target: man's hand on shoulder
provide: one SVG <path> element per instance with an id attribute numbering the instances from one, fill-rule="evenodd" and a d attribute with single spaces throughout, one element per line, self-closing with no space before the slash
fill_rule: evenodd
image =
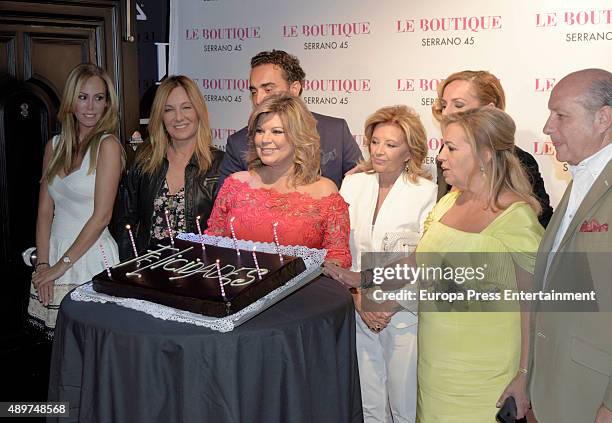
<path id="1" fill-rule="evenodd" d="M 360 164 L 355 165 L 353 168 L 346 172 L 344 176 L 348 176 L 353 174 L 360 173 L 364 172 L 366 170 L 364 166 Z"/>
<path id="2" fill-rule="evenodd" d="M 596 415 L 595 422 L 596 423 L 612 423 L 612 410 L 609 409 L 603 405 L 601 405 Z"/>
<path id="3" fill-rule="evenodd" d="M 240 171 L 232 174 L 228 177 L 242 182 L 248 182 L 252 177 L 251 173 L 248 171 Z"/>
<path id="4" fill-rule="evenodd" d="M 325 177 L 322 177 L 316 182 L 317 186 L 317 190 L 320 194 L 320 197 L 324 197 L 338 192 L 338 189 L 336 185 L 332 180 Z"/>

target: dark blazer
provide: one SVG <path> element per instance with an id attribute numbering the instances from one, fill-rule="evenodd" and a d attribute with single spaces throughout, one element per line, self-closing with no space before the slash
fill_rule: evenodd
<path id="1" fill-rule="evenodd" d="M 161 167 L 151 175 L 143 174 L 134 162 L 123 179 L 120 189 L 119 202 L 116 212 L 114 234 L 118 244 L 120 257 L 122 261 L 134 256 L 129 235 L 124 226 L 130 224 L 135 237 L 136 247 L 139 252 L 144 251 L 148 246 L 150 241 L 154 207 L 153 203 L 165 179 L 169 164 L 165 158 Z M 198 176 L 198 165 L 194 154 L 185 169 L 185 219 L 187 232 L 197 233 L 195 217 L 200 215 L 202 232 L 207 226 L 207 222 L 213 207 L 218 180 L 219 168 L 225 153 L 212 147 L 213 159 L 211 167 L 206 173 Z"/>
<path id="2" fill-rule="evenodd" d="M 527 174 L 532 185 L 533 192 L 540 204 L 542 211 L 538 217 L 540 224 L 546 229 L 553 213 L 553 209 L 550 205 L 550 200 L 545 188 L 543 179 L 539 171 L 539 167 L 534 157 L 529 153 L 516 146 L 516 154 L 520 162 Z M 439 199 L 448 193 L 452 187 L 446 183 L 443 177 L 439 161 L 436 161 L 437 167 L 438 199 Z"/>
<path id="3" fill-rule="evenodd" d="M 328 116 L 312 113 L 317 121 L 317 129 L 320 135 L 321 151 L 321 175 L 335 181 L 338 188 L 340 188 L 344 174 L 355 166 L 362 157 L 360 149 L 352 136 L 345 120 Z M 247 170 L 247 164 L 245 158 L 248 148 L 247 129 L 246 127 L 228 137 L 226 145 L 226 153 L 221 165 L 218 190 L 227 176 L 236 172 Z"/>

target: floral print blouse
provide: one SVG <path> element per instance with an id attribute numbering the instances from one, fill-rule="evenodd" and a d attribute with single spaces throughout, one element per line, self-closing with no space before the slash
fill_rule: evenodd
<path id="1" fill-rule="evenodd" d="M 185 191 L 183 186 L 175 195 L 170 195 L 166 179 L 154 201 L 153 222 L 151 232 L 151 239 L 163 239 L 169 237 L 168 226 L 165 215 L 167 209 L 170 223 L 173 232 L 173 236 L 186 231 L 185 212 Z"/>

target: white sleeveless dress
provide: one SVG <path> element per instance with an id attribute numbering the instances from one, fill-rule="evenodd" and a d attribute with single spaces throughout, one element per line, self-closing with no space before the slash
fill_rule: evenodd
<path id="1" fill-rule="evenodd" d="M 74 242 L 94 211 L 95 171 L 87 175 L 90 163 L 90 156 L 89 151 L 85 155 L 80 168 L 63 178 L 56 176 L 48 186 L 49 193 L 54 202 L 54 215 L 51 230 L 49 248 L 49 264 L 52 266 L 59 261 Z M 65 295 L 77 286 L 91 280 L 94 275 L 104 270 L 105 266 L 100 246 L 101 244 L 110 266 L 119 262 L 118 247 L 106 227 L 99 238 L 84 255 L 74 262 L 72 266 L 55 282 L 52 302 L 46 307 L 39 301 L 38 296 L 32 284 L 30 294 L 30 300 L 28 308 L 31 323 L 48 334 L 52 334 L 60 304 Z M 60 137 L 56 136 L 52 140 L 54 150 Z"/>

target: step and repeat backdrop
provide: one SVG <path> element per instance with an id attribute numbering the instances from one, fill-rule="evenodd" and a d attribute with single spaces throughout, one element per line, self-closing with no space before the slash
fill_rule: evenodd
<path id="1" fill-rule="evenodd" d="M 570 177 L 566 164 L 557 162 L 554 157 L 554 147 L 541 130 L 548 116 L 547 101 L 555 82 L 571 71 L 589 67 L 612 69 L 612 9 L 609 0 L 569 2 L 563 0 L 465 1 L 442 0 L 425 2 L 397 0 L 311 0 L 307 2 L 272 0 L 171 0 L 169 66 L 170 74 L 184 74 L 196 80 L 208 103 L 215 145 L 223 148 L 228 136 L 246 124 L 251 108 L 248 77 L 251 57 L 261 50 L 282 49 L 298 57 L 307 76 L 302 97 L 312 111 L 345 118 L 357 142 L 363 144 L 363 124 L 368 115 L 384 105 L 407 104 L 418 112 L 428 132 L 429 150 L 428 164 L 435 169 L 435 156 L 441 145 L 440 129 L 430 112 L 438 83 L 451 73 L 465 69 L 490 71 L 500 79 L 507 95 L 507 111 L 517 123 L 517 144 L 535 156 L 539 163 L 553 206 L 558 203 Z"/>

